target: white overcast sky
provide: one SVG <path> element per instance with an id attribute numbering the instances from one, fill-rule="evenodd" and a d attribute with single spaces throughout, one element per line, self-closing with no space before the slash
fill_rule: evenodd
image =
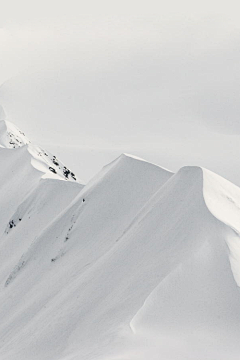
<path id="1" fill-rule="evenodd" d="M 0 24 L 0 103 L 4 108 L 8 118 L 27 133 L 30 139 L 54 152 L 83 179 L 87 180 L 104 165 L 122 152 L 129 152 L 173 170 L 185 165 L 198 165 L 206 167 L 240 185 L 240 168 L 239 164 L 240 144 L 240 7 L 237 1 L 165 1 L 141 0 L 115 1 L 9 1 L 1 4 Z"/>

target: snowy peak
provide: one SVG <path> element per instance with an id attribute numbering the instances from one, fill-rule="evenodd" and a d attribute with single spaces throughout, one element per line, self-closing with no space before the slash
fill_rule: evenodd
<path id="1" fill-rule="evenodd" d="M 29 140 L 23 132 L 18 129 L 15 125 L 10 122 L 5 120 L 1 120 L 0 123 L 0 147 L 7 148 L 17 148 L 30 144 Z"/>
<path id="2" fill-rule="evenodd" d="M 165 169 L 129 154 L 123 154 L 106 166 L 84 187 L 77 182 L 75 175 L 52 154 L 29 142 L 17 128 L 4 120 L 0 124 L 0 160 L 1 164 L 0 183 L 0 203 L 2 211 L 0 221 L 0 358 L 9 360 L 76 359 L 86 360 L 119 359 L 125 360 L 166 359 L 177 360 L 194 359 L 203 360 L 207 358 L 235 360 L 239 358 L 240 310 L 240 189 L 223 178 L 200 167 L 190 166 L 183 167 L 175 174 Z M 199 355 L 199 350 L 204 349 L 204 353 Z M 223 344 L 223 351 L 218 347 Z"/>
<path id="3" fill-rule="evenodd" d="M 134 155 L 126 153 L 122 153 L 119 158 L 123 160 L 126 159 L 124 160 L 134 161 L 134 160 L 143 162 L 149 164 L 149 166 L 154 166 L 160 168 L 158 169 L 162 169 L 162 171 L 172 175 L 174 173 L 168 169 L 167 169 L 163 167 L 148 161 L 144 159 Z"/>
<path id="4" fill-rule="evenodd" d="M 61 360 L 65 358 L 89 360 L 112 359 L 158 359 L 175 347 L 183 335 L 192 343 L 195 334 L 198 343 L 205 349 L 208 341 L 198 335 L 211 328 L 207 338 L 213 333 L 215 344 L 219 344 L 219 331 L 227 346 L 234 334 L 231 329 L 237 328 L 236 344 L 239 355 L 239 337 L 240 325 L 239 306 L 240 295 L 233 277 L 237 280 L 237 259 L 235 251 L 239 236 L 226 226 L 226 215 L 221 208 L 226 208 L 226 200 L 235 214 L 239 202 L 240 190 L 216 175 L 198 167 L 183 167 L 174 175 L 159 167 L 127 155 L 121 155 L 98 174 L 79 194 L 73 202 L 42 230 L 37 231 L 37 238 L 32 236 L 25 242 L 27 251 L 18 251 L 18 259 L 12 256 L 11 264 L 5 265 L 0 296 L 0 315 L 3 320 L 0 326 L 0 334 L 6 342 L 0 352 L 7 359 L 15 360 L 18 350 L 21 359 L 46 359 Z M 44 185 L 39 196 L 38 190 L 19 206 L 3 236 L 7 237 L 5 254 L 9 254 L 9 241 L 18 245 L 18 234 L 29 221 L 37 221 L 29 210 L 37 204 L 41 205 L 45 189 Z M 159 346 L 159 339 L 163 339 L 160 345 L 165 346 L 164 337 L 170 334 L 164 350 Z M 142 333 L 149 338 L 147 347 L 141 337 Z M 194 358 L 190 346 L 186 357 Z M 14 344 L 16 344 L 15 354 L 9 358 Z M 227 243 L 232 252 L 230 262 Z M 133 348 L 136 356 L 127 353 Z M 224 358 L 233 360 L 238 359 L 226 355 Z M 76 185 L 62 182 L 62 186 Z M 170 359 L 178 360 L 172 353 Z M 24 349 L 31 349 L 27 355 Z M 156 352 L 152 357 L 151 348 Z M 46 219 L 43 211 L 41 218 Z M 64 319 L 59 328 L 60 319 Z M 47 340 L 54 337 L 54 342 Z M 207 356 L 198 358 L 204 360 Z"/>
<path id="5" fill-rule="evenodd" d="M 77 181 L 79 182 L 75 173 L 62 163 L 56 156 L 45 150 L 31 143 L 29 139 L 26 137 L 25 133 L 18 129 L 15 125 L 5 119 L 0 121 L 0 148 L 9 149 L 18 149 L 25 146 L 28 152 L 31 156 L 31 162 L 32 166 L 43 173 L 43 178 L 51 178 L 56 179 L 69 180 L 74 182 Z M 3 119 L 5 117 L 3 109 L 0 115 Z M 0 111 L 2 109 L 0 106 Z"/>
<path id="6" fill-rule="evenodd" d="M 121 178 L 122 174 L 132 180 L 134 176 L 136 181 L 149 172 L 149 177 L 153 172 L 158 174 L 159 183 L 163 183 L 169 179 L 173 174 L 172 172 L 164 168 L 140 158 L 129 154 L 123 153 L 118 157 L 114 160 L 105 166 L 103 168 L 89 183 L 88 185 L 92 186 L 92 183 L 100 181 L 100 179 L 106 176 L 118 176 Z"/>

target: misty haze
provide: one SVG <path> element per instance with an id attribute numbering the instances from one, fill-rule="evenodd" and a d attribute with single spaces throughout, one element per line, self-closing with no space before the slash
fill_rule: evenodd
<path id="1" fill-rule="evenodd" d="M 91 1 L 47 1 L 11 0 L 2 5 L 0 17 L 0 249 L 0 360 L 240 360 L 240 180 L 239 159 L 240 143 L 240 7 L 236 1 L 221 2 L 213 0 L 196 3 L 188 1 Z"/>

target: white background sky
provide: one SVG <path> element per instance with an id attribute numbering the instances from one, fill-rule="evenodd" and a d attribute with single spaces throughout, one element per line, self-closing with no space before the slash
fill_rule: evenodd
<path id="1" fill-rule="evenodd" d="M 240 151 L 240 7 L 237 1 L 114 1 L 10 1 L 1 5 L 0 28 L 0 101 L 9 119 L 26 132 L 31 140 L 45 147 L 56 154 L 82 178 L 86 181 L 105 164 L 123 152 L 129 152 L 173 170 L 185 165 L 202 165 L 240 185 L 239 155 Z"/>

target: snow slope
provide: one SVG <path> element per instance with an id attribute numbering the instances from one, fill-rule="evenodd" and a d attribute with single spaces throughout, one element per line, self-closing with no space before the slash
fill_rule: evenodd
<path id="1" fill-rule="evenodd" d="M 129 359 L 159 359 L 160 355 L 167 359 L 238 359 L 240 350 L 239 344 L 240 322 L 239 306 L 240 302 L 239 288 L 236 281 L 239 275 L 238 269 L 232 265 L 232 257 L 239 267 L 239 235 L 232 229 L 232 225 L 239 211 L 237 206 L 234 210 L 230 196 L 237 202 L 240 192 L 238 188 L 216 175 L 204 169 L 196 168 L 182 168 L 175 177 L 178 181 L 178 186 L 174 186 L 174 200 L 187 206 L 184 216 L 179 217 L 175 212 L 176 226 L 171 228 L 174 232 L 172 237 L 168 235 L 161 242 L 164 250 L 159 259 L 162 263 L 161 270 L 162 276 L 147 297 L 130 322 L 134 335 L 129 342 L 129 348 L 125 355 Z M 152 219 L 157 208 L 147 213 L 143 221 L 148 223 L 148 216 Z M 232 216 L 226 211 L 226 207 L 232 207 Z M 229 242 L 236 245 L 229 253 Z M 190 180 L 192 185 L 186 193 L 186 184 L 190 185 Z M 188 196 L 187 204 L 183 197 Z M 231 227 L 225 226 L 227 222 Z"/>
<path id="2" fill-rule="evenodd" d="M 41 166 L 42 160 L 37 160 L 37 155 L 38 147 L 32 146 L 26 136 L 12 124 L 5 121 L 0 121 L 0 161 L 1 165 L 0 188 L 1 218 L 0 216 L 0 278 L 5 280 L 5 278 L 18 261 L 23 251 L 27 250 L 34 239 L 68 204 L 70 204 L 84 186 L 76 181 L 65 181 L 63 176 L 56 176 L 55 179 L 51 177 L 52 172 L 46 167 Z"/>
<path id="3" fill-rule="evenodd" d="M 56 157 L 34 145 L 30 143 L 25 134 L 8 121 L 2 120 L 0 122 L 0 161 L 1 165 L 0 188 L 0 198 L 2 211 L 0 221 L 0 233 L 4 230 L 8 221 L 16 208 L 32 191 L 39 192 L 36 188 L 38 187 L 41 179 L 69 180 L 76 183 L 76 179 L 73 179 L 72 174 L 62 163 L 56 164 L 57 162 Z M 64 175 L 63 170 L 66 169 L 69 171 L 68 176 Z M 83 186 L 78 182 L 77 187 L 79 191 Z"/>
<path id="4" fill-rule="evenodd" d="M 75 182 L 44 179 L 39 180 L 39 171 L 35 169 L 32 178 L 32 189 L 11 205 L 12 213 L 2 223 L 0 262 L 0 358 L 4 360 L 22 359 L 27 360 L 136 360 L 155 359 L 174 360 L 239 359 L 240 309 L 240 250 L 239 246 L 240 218 L 240 189 L 219 176 L 199 167 L 184 167 L 175 174 L 135 157 L 124 154 L 105 167 L 84 187 Z M 24 145 L 19 156 L 31 156 Z M 2 187 L 9 179 L 3 175 Z M 17 180 L 12 185 L 17 195 Z"/>

